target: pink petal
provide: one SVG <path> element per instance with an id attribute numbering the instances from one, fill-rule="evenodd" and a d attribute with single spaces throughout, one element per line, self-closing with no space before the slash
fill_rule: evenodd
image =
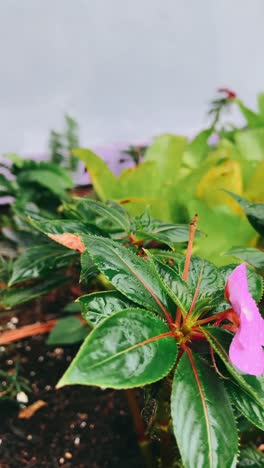
<path id="1" fill-rule="evenodd" d="M 261 346 L 257 346 L 254 348 L 248 349 L 244 347 L 241 343 L 237 334 L 236 334 L 233 339 L 230 346 L 229 352 L 229 356 L 232 363 L 241 371 L 247 374 L 254 375 L 260 375 L 264 374 L 264 351 Z"/>
<path id="2" fill-rule="evenodd" d="M 262 347 L 264 344 L 264 321 L 260 313 L 256 303 L 252 297 L 248 289 L 248 285 L 246 269 L 246 265 L 242 264 L 236 268 L 229 277 L 227 283 L 227 295 L 234 311 L 240 319 L 240 324 L 238 330 L 233 339 L 229 351 L 229 356 L 234 365 L 242 371 L 248 374 L 256 375 L 260 375 L 264 373 L 264 351 Z"/>
<path id="3" fill-rule="evenodd" d="M 234 309 L 239 309 L 239 306 L 244 297 L 249 294 L 248 287 L 248 282 L 247 277 L 246 268 L 245 264 L 242 264 L 236 267 L 228 278 L 227 282 L 227 286 L 228 298 L 233 307 L 233 308 L 238 315 L 240 315 L 240 310 L 236 310 Z"/>

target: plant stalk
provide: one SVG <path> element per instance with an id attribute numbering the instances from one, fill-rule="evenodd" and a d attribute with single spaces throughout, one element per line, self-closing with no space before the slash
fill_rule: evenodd
<path id="1" fill-rule="evenodd" d="M 125 391 L 130 411 L 133 421 L 135 431 L 137 438 L 138 445 L 145 463 L 146 468 L 155 468 L 155 464 L 151 448 L 151 442 L 147 436 L 145 426 L 142 419 L 141 413 L 136 397 L 134 389 L 130 389 Z"/>

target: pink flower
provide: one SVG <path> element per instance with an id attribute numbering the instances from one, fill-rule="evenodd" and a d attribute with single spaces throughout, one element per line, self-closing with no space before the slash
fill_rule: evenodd
<path id="1" fill-rule="evenodd" d="M 228 88 L 219 88 L 217 91 L 221 93 L 227 94 L 226 95 L 226 99 L 235 99 L 237 96 L 237 94 L 233 91 Z"/>
<path id="2" fill-rule="evenodd" d="M 232 306 L 234 313 L 239 317 L 239 325 L 236 333 L 231 343 L 229 351 L 229 356 L 231 361 L 238 369 L 247 374 L 256 375 L 264 374 L 264 321 L 260 313 L 256 303 L 252 297 L 248 289 L 248 284 L 246 270 L 246 266 L 242 264 L 236 267 L 228 279 L 226 287 L 226 292 L 228 299 Z"/>

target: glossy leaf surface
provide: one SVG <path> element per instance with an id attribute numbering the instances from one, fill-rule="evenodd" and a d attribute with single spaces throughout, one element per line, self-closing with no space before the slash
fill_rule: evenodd
<path id="1" fill-rule="evenodd" d="M 135 304 L 117 291 L 105 291 L 103 292 L 98 292 L 86 295 L 79 297 L 78 301 L 81 307 L 82 316 L 87 322 L 93 326 L 97 326 L 102 320 L 119 311 L 135 306 Z"/>
<path id="2" fill-rule="evenodd" d="M 10 286 L 23 281 L 38 278 L 42 276 L 46 276 L 57 270 L 65 268 L 69 265 L 70 262 L 74 257 L 76 253 L 68 249 L 63 248 L 56 244 L 51 243 L 49 244 L 42 244 L 29 248 L 20 255 L 14 263 L 11 277 L 8 284 Z"/>
<path id="3" fill-rule="evenodd" d="M 161 314 L 164 314 L 164 307 L 168 309 L 169 303 L 169 299 L 155 271 L 148 261 L 138 256 L 128 249 L 119 245 L 111 240 L 95 236 L 82 236 L 82 240 L 86 246 L 88 251 L 98 268 L 109 280 L 115 287 L 118 290 L 131 300 L 136 303 Z"/>
<path id="4" fill-rule="evenodd" d="M 247 382 L 258 395 L 260 400 L 262 400 L 262 405 L 253 398 L 246 389 L 241 387 L 236 383 L 229 381 L 225 383 L 227 388 L 228 392 L 232 398 L 236 407 L 243 415 L 247 419 L 253 424 L 263 430 L 264 430 L 264 385 L 263 376 L 258 379 L 254 376 L 250 382 L 247 378 Z"/>
<path id="5" fill-rule="evenodd" d="M 223 383 L 209 365 L 194 353 L 190 351 L 190 355 L 184 354 L 177 367 L 174 377 L 172 390 L 171 409 L 174 431 L 181 455 L 183 463 L 186 468 L 202 468 L 235 467 L 238 450 L 238 438 L 235 420 L 230 402 Z M 228 421 L 228 431 L 225 429 Z"/>
<path id="6" fill-rule="evenodd" d="M 169 373 L 174 364 L 177 354 L 177 345 L 173 337 L 165 337 L 157 340 L 152 339 L 157 336 L 170 331 L 161 319 L 146 310 L 136 309 L 128 309 L 115 314 L 104 321 L 90 333 L 59 383 L 58 386 L 80 384 L 114 388 L 118 389 L 131 388 L 148 384 L 159 380 Z"/>

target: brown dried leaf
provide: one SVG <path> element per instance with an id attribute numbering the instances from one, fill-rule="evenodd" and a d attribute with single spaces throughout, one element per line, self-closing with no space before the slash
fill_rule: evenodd
<path id="1" fill-rule="evenodd" d="M 64 233 L 62 234 L 48 234 L 48 238 L 49 237 L 53 240 L 69 248 L 74 250 L 78 250 L 80 253 L 84 253 L 85 247 L 79 235 L 68 233 Z"/>

